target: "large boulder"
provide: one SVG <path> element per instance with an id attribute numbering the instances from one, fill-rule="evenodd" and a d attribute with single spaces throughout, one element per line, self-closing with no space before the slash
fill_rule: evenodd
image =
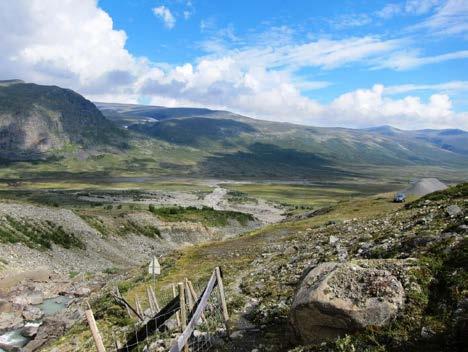
<path id="1" fill-rule="evenodd" d="M 23 310 L 22 315 L 24 319 L 25 320 L 30 321 L 37 320 L 41 319 L 44 315 L 44 314 L 40 308 L 33 306 L 28 306 Z"/>
<path id="2" fill-rule="evenodd" d="M 9 313 L 0 313 L 0 335 L 4 332 L 17 329 L 23 326 L 23 319 L 16 313 L 18 312 L 11 312 Z"/>
<path id="3" fill-rule="evenodd" d="M 50 341 L 57 338 L 63 334 L 66 330 L 67 323 L 59 316 L 57 317 L 46 317 L 41 325 L 36 332 L 35 338 L 27 344 L 24 348 L 24 352 L 30 352 L 38 350 L 44 345 Z"/>
<path id="4" fill-rule="evenodd" d="M 404 302 L 404 290 L 399 280 L 388 271 L 382 269 L 381 261 L 379 261 L 379 268 L 373 268 L 368 260 L 364 266 L 357 263 L 338 263 L 334 262 L 322 263 L 310 271 L 302 282 L 294 299 L 290 315 L 290 321 L 295 332 L 300 341 L 304 343 L 315 343 L 334 338 L 362 329 L 368 326 L 383 326 L 393 319 Z"/>

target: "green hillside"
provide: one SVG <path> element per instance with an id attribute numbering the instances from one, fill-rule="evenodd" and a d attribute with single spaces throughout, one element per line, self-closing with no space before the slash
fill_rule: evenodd
<path id="1" fill-rule="evenodd" d="M 410 178 L 424 176 L 438 177 L 448 182 L 462 181 L 468 171 L 468 133 L 460 130 L 440 130 L 404 131 L 386 126 L 364 130 L 316 127 L 258 120 L 229 112 L 197 108 L 172 108 L 136 105 L 96 103 L 100 110 L 92 103 L 73 91 L 53 86 L 43 86 L 15 81 L 3 81 L 0 85 L 0 159 L 3 165 L 0 169 L 0 179 L 14 179 L 85 180 L 111 180 L 122 177 L 251 179 L 262 180 L 290 180 L 328 182 L 374 179 L 405 182 Z"/>

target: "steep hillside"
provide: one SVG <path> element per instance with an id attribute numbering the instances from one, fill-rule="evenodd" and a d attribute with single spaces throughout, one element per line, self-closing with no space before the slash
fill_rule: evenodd
<path id="1" fill-rule="evenodd" d="M 44 153 L 70 146 L 77 146 L 88 148 L 99 146 L 103 147 L 112 146 L 123 146 L 125 141 L 123 132 L 118 129 L 102 115 L 95 105 L 78 94 L 70 90 L 52 86 L 44 86 L 22 82 L 17 80 L 0 81 L 0 158 L 7 159 L 33 159 L 43 157 Z"/>

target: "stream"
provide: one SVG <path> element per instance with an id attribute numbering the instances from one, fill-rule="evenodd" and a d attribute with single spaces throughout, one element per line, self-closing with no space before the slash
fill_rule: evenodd
<path id="1" fill-rule="evenodd" d="M 21 333 L 24 327 L 35 326 L 41 326 L 42 320 L 37 321 L 26 321 L 25 326 L 22 328 L 6 332 L 0 335 L 0 344 L 7 348 L 7 346 L 11 348 L 18 347 L 20 348 L 25 346 L 32 339 L 28 337 L 24 337 Z M 71 298 L 64 296 L 59 296 L 47 299 L 44 299 L 43 303 L 34 306 L 41 309 L 44 314 L 44 317 L 55 315 L 67 307 L 68 304 L 71 300 Z M 0 352 L 7 352 L 7 350 L 0 348 Z"/>

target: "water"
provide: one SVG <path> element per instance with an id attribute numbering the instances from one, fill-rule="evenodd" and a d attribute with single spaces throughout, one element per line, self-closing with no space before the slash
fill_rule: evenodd
<path id="1" fill-rule="evenodd" d="M 36 306 L 41 309 L 44 313 L 45 316 L 51 316 L 59 312 L 65 308 L 70 301 L 71 300 L 69 297 L 63 296 L 60 296 L 52 298 L 46 299 L 40 304 Z"/>
<path id="2" fill-rule="evenodd" d="M 21 329 L 16 330 L 10 331 L 0 336 L 0 342 L 11 346 L 18 347 L 22 347 L 26 345 L 29 341 L 29 339 L 21 335 Z M 0 352 L 5 352 L 4 350 L 0 348 Z"/>
<path id="3" fill-rule="evenodd" d="M 40 304 L 35 306 L 42 310 L 45 316 L 51 316 L 65 309 L 71 298 L 64 296 L 60 296 L 52 298 L 46 299 Z M 0 342 L 11 346 L 18 347 L 24 347 L 31 339 L 21 335 L 21 329 L 17 330 L 9 331 L 0 336 Z M 26 323 L 26 326 L 35 325 L 39 325 L 40 321 L 38 322 L 30 323 Z M 0 352 L 5 352 L 4 350 L 0 348 Z"/>

